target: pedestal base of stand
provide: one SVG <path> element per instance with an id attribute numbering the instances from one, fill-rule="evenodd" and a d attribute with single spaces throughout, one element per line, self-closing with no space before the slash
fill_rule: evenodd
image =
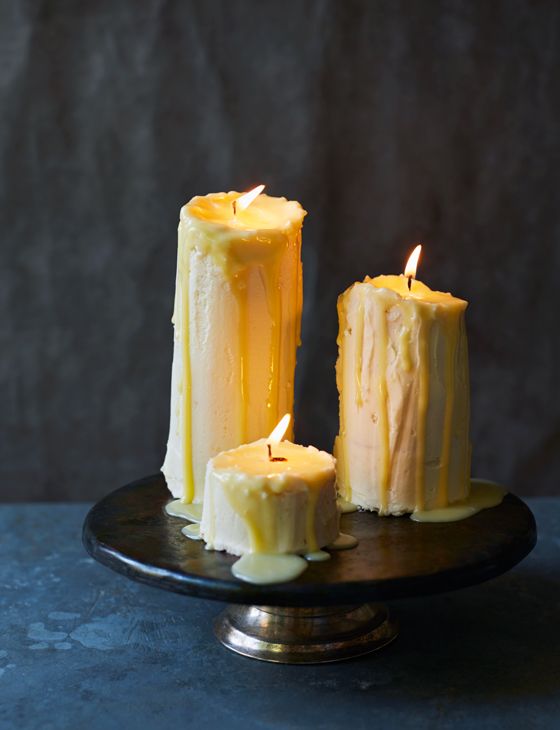
<path id="1" fill-rule="evenodd" d="M 307 664 L 331 662 L 347 659 L 375 651 L 392 642 L 398 634 L 398 623 L 390 617 L 387 607 L 379 604 L 365 604 L 360 606 L 297 608 L 231 605 L 217 617 L 214 626 L 216 637 L 230 650 L 258 660 L 290 664 Z"/>

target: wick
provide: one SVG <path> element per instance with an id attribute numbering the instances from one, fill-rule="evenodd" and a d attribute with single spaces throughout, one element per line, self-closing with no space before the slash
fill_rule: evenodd
<path id="1" fill-rule="evenodd" d="M 235 199 L 233 202 L 232 200 L 232 204 L 234 216 L 238 215 L 237 214 L 237 202 Z"/>
<path id="2" fill-rule="evenodd" d="M 411 291 L 412 281 L 413 276 L 409 276 L 408 279 L 408 290 Z"/>
<path id="3" fill-rule="evenodd" d="M 286 461 L 288 460 L 284 457 L 273 457 L 272 455 L 271 446 L 268 442 L 267 444 L 268 456 L 269 461 L 274 462 L 279 462 Z"/>

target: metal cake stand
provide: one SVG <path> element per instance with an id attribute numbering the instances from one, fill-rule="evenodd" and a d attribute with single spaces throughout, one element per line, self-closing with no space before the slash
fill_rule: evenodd
<path id="1" fill-rule="evenodd" d="M 461 522 L 435 524 L 415 523 L 407 517 L 382 517 L 362 511 L 342 516 L 341 530 L 360 539 L 357 548 L 333 553 L 330 561 L 311 564 L 301 577 L 289 583 L 261 586 L 239 582 L 229 571 L 236 557 L 220 552 L 206 551 L 202 541 L 191 541 L 180 533 L 185 521 L 167 515 L 163 510 L 170 497 L 162 474 L 157 474 L 127 485 L 103 498 L 88 512 L 83 529 L 83 543 L 94 559 L 127 577 L 166 590 L 231 604 L 215 620 L 215 634 L 228 649 L 253 658 L 280 663 L 320 663 L 350 658 L 379 649 L 397 637 L 398 625 L 381 601 L 444 592 L 483 582 L 502 574 L 522 560 L 536 544 L 536 524 L 530 509 L 518 498 L 508 493 L 501 505 L 483 511 Z"/>

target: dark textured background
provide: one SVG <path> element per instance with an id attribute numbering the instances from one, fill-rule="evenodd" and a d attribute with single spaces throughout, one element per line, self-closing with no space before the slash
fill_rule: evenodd
<path id="1" fill-rule="evenodd" d="M 297 428 L 300 440 L 330 448 L 338 420 L 334 375 L 337 293 L 366 274 L 399 272 L 414 242 L 425 243 L 420 279 L 470 300 L 468 319 L 471 358 L 474 473 L 504 481 L 519 493 L 560 493 L 559 299 L 560 3 L 544 0 L 395 2 L 135 2 L 131 1 L 0 2 L 0 172 L 2 265 L 0 271 L 0 498 L 9 499 L 96 498 L 122 483 L 159 469 L 166 440 L 172 339 L 171 316 L 179 207 L 193 195 L 267 183 L 269 193 L 299 199 L 309 213 L 304 229 L 305 315 L 298 376 Z"/>

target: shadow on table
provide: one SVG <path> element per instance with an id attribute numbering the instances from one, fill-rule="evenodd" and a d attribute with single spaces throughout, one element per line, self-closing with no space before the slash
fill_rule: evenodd
<path id="1" fill-rule="evenodd" d="M 395 603 L 393 607 L 401 623 L 401 632 L 397 643 L 388 650 L 392 667 L 405 660 L 407 691 L 415 692 L 420 686 L 425 691 L 432 687 L 439 691 L 461 694 L 465 692 L 487 698 L 511 695 L 533 697 L 548 695 L 560 688 L 558 661 L 560 654 L 560 638 L 556 628 L 560 601 L 560 583 L 549 576 L 523 567 L 513 573 L 477 587 L 439 596 Z M 363 660 L 369 664 L 384 663 L 380 653 Z"/>

